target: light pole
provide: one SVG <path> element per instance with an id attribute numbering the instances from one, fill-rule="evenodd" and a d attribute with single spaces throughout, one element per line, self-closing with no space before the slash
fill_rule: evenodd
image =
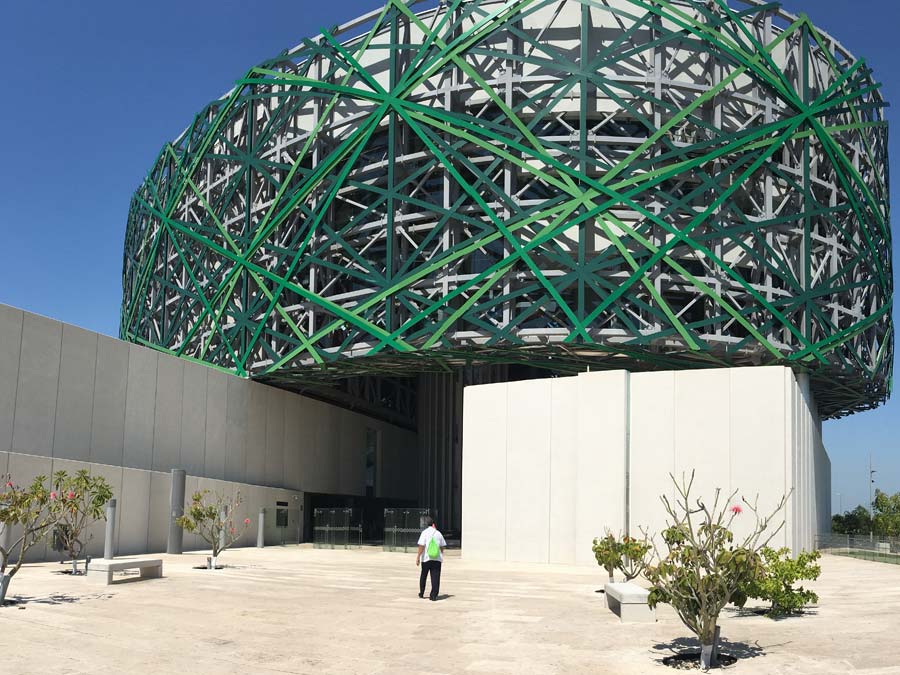
<path id="1" fill-rule="evenodd" d="M 870 527 L 870 541 L 873 541 L 874 517 L 874 501 L 872 493 L 874 482 L 874 475 L 878 472 L 872 469 L 872 455 L 870 451 L 869 472 L 869 493 Z"/>

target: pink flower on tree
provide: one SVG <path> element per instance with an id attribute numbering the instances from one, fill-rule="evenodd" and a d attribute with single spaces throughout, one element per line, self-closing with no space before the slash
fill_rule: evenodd
<path id="1" fill-rule="evenodd" d="M 49 496 L 51 500 L 56 500 L 57 498 L 57 494 L 55 491 L 51 491 Z"/>
<path id="2" fill-rule="evenodd" d="M 12 482 L 11 481 L 7 481 L 6 483 L 6 487 L 9 488 L 13 488 L 14 486 Z"/>
<path id="3" fill-rule="evenodd" d="M 69 491 L 66 496 L 69 500 L 75 499 L 76 495 L 74 491 Z"/>
<path id="4" fill-rule="evenodd" d="M 250 523 L 251 522 L 249 518 L 245 518 L 244 523 L 245 525 L 249 525 Z"/>
<path id="5" fill-rule="evenodd" d="M 730 508 L 731 513 L 735 515 L 739 515 L 741 514 L 743 510 L 741 506 L 739 505 L 735 505 Z"/>

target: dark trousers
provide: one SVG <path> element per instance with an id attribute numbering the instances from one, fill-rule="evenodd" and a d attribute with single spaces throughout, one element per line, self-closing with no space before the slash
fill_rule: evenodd
<path id="1" fill-rule="evenodd" d="M 420 595 L 424 595 L 427 577 L 430 572 L 431 580 L 431 588 L 430 599 L 437 599 L 439 593 L 442 561 L 433 560 L 435 561 L 425 561 L 421 563 L 420 584 Z"/>

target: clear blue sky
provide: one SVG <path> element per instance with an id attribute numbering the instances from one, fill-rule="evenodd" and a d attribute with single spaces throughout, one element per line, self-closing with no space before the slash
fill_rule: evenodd
<path id="1" fill-rule="evenodd" d="M 4 69 L 0 108 L 0 301 L 110 335 L 116 335 L 121 294 L 122 241 L 130 196 L 150 167 L 163 143 L 181 133 L 201 107 L 226 91 L 251 66 L 316 33 L 378 7 L 380 0 L 341 0 L 333 2 L 261 0 L 157 0 L 149 2 L 47 0 L 43 2 L 4 2 L 0 24 L 0 61 Z M 833 467 L 833 504 L 837 510 L 839 492 L 845 509 L 867 500 L 868 452 L 874 453 L 879 488 L 900 492 L 900 399 L 900 395 L 879 410 L 824 424 L 824 432 Z M 897 47 L 900 5 L 896 0 L 789 0 L 784 6 L 795 13 L 804 12 L 858 57 L 865 57 L 883 83 L 885 99 L 900 105 L 900 51 Z M 892 158 L 900 159 L 900 129 L 893 128 L 891 142 Z M 892 193 L 897 201 L 900 170 L 892 170 Z M 888 109 L 889 120 L 897 125 L 896 109 Z"/>

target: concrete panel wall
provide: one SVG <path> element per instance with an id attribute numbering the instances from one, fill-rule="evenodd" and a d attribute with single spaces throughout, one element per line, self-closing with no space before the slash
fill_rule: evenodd
<path id="1" fill-rule="evenodd" d="M 625 528 L 626 516 L 625 480 L 627 456 L 627 421 L 629 374 L 623 370 L 581 374 L 572 380 L 577 392 L 576 470 L 575 561 L 579 564 L 596 562 L 591 547 L 593 539 L 607 527 L 617 531 Z"/>
<path id="2" fill-rule="evenodd" d="M 786 520 L 786 527 L 773 538 L 772 545 L 810 549 L 817 531 L 827 531 L 830 508 L 830 464 L 821 441 L 821 428 L 806 380 L 781 367 L 631 374 L 624 372 L 587 373 L 568 378 L 466 388 L 463 491 L 464 555 L 469 558 L 594 563 L 590 541 L 606 530 L 659 533 L 668 523 L 659 496 L 675 497 L 670 473 L 678 479 L 695 474 L 692 495 L 712 507 L 717 493 L 720 508 L 745 499 L 757 504 L 761 514 L 768 515 L 784 495 L 792 492 L 786 509 L 773 524 Z M 732 526 L 738 538 L 749 531 L 752 515 L 737 516 Z M 506 505 L 503 519 L 497 517 L 497 503 Z"/>
<path id="3" fill-rule="evenodd" d="M 831 511 L 830 492 L 831 466 L 822 442 L 821 425 L 806 375 L 799 375 L 795 380 L 787 381 L 786 396 L 792 404 L 792 422 L 788 436 L 788 442 L 793 444 L 792 460 L 789 471 L 794 492 L 789 506 L 786 533 L 786 544 L 795 551 L 814 548 L 816 534 L 830 532 L 830 517 Z"/>
<path id="4" fill-rule="evenodd" d="M 283 484 L 284 468 L 285 405 L 285 401 L 292 394 L 272 388 L 267 388 L 265 449 L 264 464 L 264 484 L 271 485 L 278 485 Z"/>
<path id="5" fill-rule="evenodd" d="M 462 523 L 464 555 L 475 559 L 504 560 L 506 556 L 507 522 L 506 506 L 507 480 L 507 438 L 508 428 L 507 383 L 469 387 L 464 390 L 463 461 L 463 498 Z"/>
<path id="6" fill-rule="evenodd" d="M 693 495 L 712 505 L 716 488 L 728 490 L 727 482 L 730 475 L 730 459 L 729 444 L 731 436 L 730 411 L 731 369 L 717 369 L 679 372 L 675 376 L 674 449 L 675 475 L 677 479 L 694 472 L 695 477 Z"/>
<path id="7" fill-rule="evenodd" d="M 157 398 L 156 394 L 158 354 L 148 349 L 142 349 L 131 346 L 129 352 L 126 395 L 125 403 L 123 465 L 133 468 L 148 469 L 153 467 L 154 432 L 156 413 L 155 407 Z"/>
<path id="8" fill-rule="evenodd" d="M 59 379 L 54 432 L 53 457 L 90 461 L 91 447 L 94 381 L 97 355 L 98 335 L 69 325 L 63 325 Z"/>
<path id="9" fill-rule="evenodd" d="M 12 448 L 14 416 L 15 409 L 24 315 L 22 311 L 0 304 L 0 451 L 7 452 Z"/>
<path id="10" fill-rule="evenodd" d="M 549 543 L 548 562 L 566 564 L 575 562 L 576 491 L 572 487 L 576 482 L 578 469 L 576 453 L 571 450 L 577 443 L 577 389 L 568 385 L 569 378 L 555 378 L 550 380 L 550 455 L 549 478 L 550 489 L 549 500 Z"/>
<path id="11" fill-rule="evenodd" d="M 93 394 L 91 433 L 91 451 L 90 460 L 95 463 L 113 465 L 122 465 L 124 458 L 125 414 L 128 377 L 129 347 L 126 343 L 101 335 L 98 337 L 95 382 Z"/>
<path id="12" fill-rule="evenodd" d="M 731 374 L 730 402 L 731 414 L 730 459 L 731 470 L 727 491 L 738 491 L 737 501 L 744 499 L 757 504 L 761 511 L 769 513 L 790 489 L 785 473 L 785 457 L 790 456 L 790 447 L 784 444 L 786 428 L 792 423 L 786 407 L 784 381 L 793 382 L 795 378 L 789 369 L 763 367 L 735 369 Z M 737 536 L 745 536 L 752 525 L 751 517 L 734 519 L 733 530 Z M 782 532 L 779 536 L 780 543 L 786 541 Z"/>
<path id="13" fill-rule="evenodd" d="M 184 362 L 177 359 L 163 357 L 158 360 L 153 435 L 153 460 L 152 467 L 154 471 L 167 472 L 180 467 L 181 429 L 184 378 Z"/>
<path id="14" fill-rule="evenodd" d="M 117 552 L 121 555 L 137 554 L 149 551 L 148 544 L 149 515 L 151 494 L 150 489 L 150 480 L 151 472 L 143 470 L 131 469 L 123 469 L 123 485 L 121 495 L 118 496 L 118 508 L 122 511 L 119 516 L 120 526 L 117 533 L 118 537 Z"/>
<path id="15" fill-rule="evenodd" d="M 675 475 L 675 373 L 671 371 L 647 373 L 633 373 L 630 379 L 630 391 L 632 404 L 630 408 L 630 475 L 629 531 L 639 537 L 642 528 L 657 531 L 660 524 L 661 496 L 665 495 L 671 500 L 674 496 L 673 484 L 669 474 Z"/>
<path id="16" fill-rule="evenodd" d="M 506 505 L 506 560 L 517 561 L 548 560 L 549 556 L 550 473 L 551 469 L 551 418 L 549 414 L 551 397 L 551 379 L 509 383 L 507 392 Z"/>
<path id="17" fill-rule="evenodd" d="M 114 476 L 128 507 L 120 506 L 123 522 L 119 543 L 124 554 L 164 548 L 167 529 L 169 470 L 183 467 L 190 475 L 258 488 L 257 496 L 271 501 L 269 490 L 365 495 L 365 442 L 367 428 L 378 430 L 382 445 L 379 497 L 413 500 L 417 495 L 417 434 L 345 409 L 223 373 L 198 364 L 0 305 L 0 451 L 5 471 L 10 450 L 18 456 L 11 466 L 22 479 L 52 472 L 55 461 L 75 460 Z M 164 515 L 141 526 L 143 514 L 160 512 Z"/>
<path id="18" fill-rule="evenodd" d="M 230 378 L 223 373 L 208 369 L 207 376 L 206 418 L 204 449 L 204 470 L 196 473 L 207 477 L 220 480 L 224 479 L 227 453 L 227 428 L 226 419 L 228 382 Z"/>
<path id="19" fill-rule="evenodd" d="M 207 402 L 207 376 L 211 369 L 190 367 L 184 369 L 181 414 L 180 425 L 181 429 L 178 468 L 182 468 L 190 475 L 205 475 L 205 461 Z"/>
<path id="20" fill-rule="evenodd" d="M 24 313 L 23 325 L 13 430 L 12 451 L 26 454 L 50 456 L 53 442 L 53 433 L 59 381 L 62 324 L 30 313 Z"/>
<path id="21" fill-rule="evenodd" d="M 164 552 L 167 544 L 171 489 L 171 474 L 55 458 L 2 452 L 0 456 L 0 472 L 10 470 L 16 483 L 30 483 L 36 476 L 48 476 L 63 469 L 71 474 L 81 469 L 103 477 L 110 483 L 117 501 L 116 548 L 117 555 Z M 251 525 L 238 541 L 237 546 L 256 546 L 256 525 L 260 507 L 274 511 L 277 501 L 287 502 L 293 514 L 290 536 L 295 537 L 301 525 L 298 509 L 303 502 L 302 492 L 234 483 L 192 476 L 188 476 L 186 483 L 186 504 L 195 491 L 205 489 L 231 497 L 239 491 L 243 502 L 233 517 L 241 528 L 245 517 L 251 518 Z M 92 556 L 102 556 L 104 549 L 105 521 L 94 522 L 86 531 L 86 553 Z M 26 561 L 58 560 L 62 557 L 44 541 L 30 550 Z M 185 532 L 184 550 L 204 550 L 209 548 L 200 537 Z M 272 544 L 281 541 L 281 534 L 274 524 L 274 518 L 266 529 L 266 542 Z"/>

